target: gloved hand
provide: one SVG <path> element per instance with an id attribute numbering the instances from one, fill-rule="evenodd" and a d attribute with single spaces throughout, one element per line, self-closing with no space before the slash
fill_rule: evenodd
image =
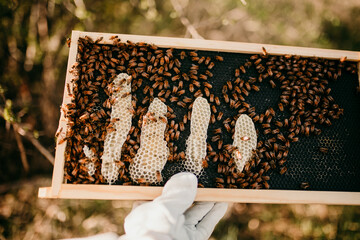
<path id="1" fill-rule="evenodd" d="M 178 173 L 171 178 L 165 185 L 161 196 L 151 202 L 145 203 L 137 207 L 126 217 L 124 226 L 126 234 L 119 239 L 124 240 L 141 240 L 145 239 L 158 240 L 169 240 L 173 239 L 186 240 L 205 240 L 209 238 L 215 226 L 225 213 L 228 207 L 228 203 L 198 202 L 192 205 L 196 195 L 197 187 L 197 178 L 192 173 Z"/>
<path id="2" fill-rule="evenodd" d="M 162 195 L 150 202 L 144 203 L 134 208 L 130 214 L 126 217 L 124 226 L 126 234 L 118 238 L 115 233 L 107 233 L 93 236 L 86 238 L 76 238 L 80 240 L 136 240 L 207 240 L 210 236 L 219 220 L 223 217 L 228 207 L 228 203 L 200 202 L 193 203 L 196 195 L 197 187 L 197 179 L 195 175 L 191 173 L 178 173 L 171 178 L 165 185 L 163 190 Z"/>

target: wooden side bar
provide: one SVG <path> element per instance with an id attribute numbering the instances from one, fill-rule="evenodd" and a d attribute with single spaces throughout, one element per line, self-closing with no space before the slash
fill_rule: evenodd
<path id="1" fill-rule="evenodd" d="M 58 130 L 62 129 L 62 134 L 61 132 L 57 140 L 54 167 L 52 181 L 52 194 L 56 197 L 59 192 L 64 179 L 64 163 L 65 161 L 64 156 L 66 145 L 66 141 L 61 144 L 59 144 L 66 132 L 67 128 L 67 121 L 62 110 L 61 109 L 61 113 Z M 69 53 L 67 69 L 63 98 L 62 107 L 71 102 L 71 99 L 68 92 L 67 88 L 67 84 L 69 84 L 72 90 L 72 85 L 71 80 L 73 77 L 70 71 L 72 67 L 76 61 L 77 48 L 77 44 L 79 37 L 79 31 L 73 31 L 72 33 L 70 49 Z"/>
<path id="2" fill-rule="evenodd" d="M 207 201 L 230 202 L 253 203 L 282 204 L 310 204 L 351 205 L 360 205 L 360 192 L 337 192 L 315 191 L 274 190 L 223 189 L 211 188 L 199 188 L 197 194 L 195 201 Z M 82 199 L 97 199 L 120 200 L 151 200 L 157 197 L 161 194 L 163 187 L 122 186 L 116 185 L 94 185 L 84 184 L 80 185 L 70 184 L 63 184 L 59 193 L 57 196 L 52 195 L 51 187 L 39 189 L 39 198 L 59 198 Z"/>

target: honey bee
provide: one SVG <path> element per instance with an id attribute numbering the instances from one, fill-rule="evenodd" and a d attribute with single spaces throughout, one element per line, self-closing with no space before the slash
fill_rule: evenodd
<path id="1" fill-rule="evenodd" d="M 321 147 L 320 146 L 319 151 L 326 154 L 326 152 L 327 154 L 329 149 L 324 147 L 323 147 Z"/>
<path id="2" fill-rule="evenodd" d="M 220 99 L 217 97 L 215 97 L 214 100 L 215 100 L 215 104 L 218 106 L 220 106 Z M 211 94 L 210 97 L 211 99 Z"/>
<path id="3" fill-rule="evenodd" d="M 181 64 L 179 60 L 177 59 L 174 60 L 175 65 L 179 68 L 181 67 Z"/>
<path id="4" fill-rule="evenodd" d="M 215 123 L 216 121 L 215 115 L 213 114 L 211 114 L 210 121 L 210 123 Z"/>
<path id="5" fill-rule="evenodd" d="M 201 97 L 203 95 L 200 89 L 199 90 L 195 92 L 194 97 Z"/>
<path id="6" fill-rule="evenodd" d="M 304 190 L 308 189 L 310 186 L 311 185 L 307 182 L 304 182 L 300 184 L 300 188 Z"/>
<path id="7" fill-rule="evenodd" d="M 70 48 L 71 44 L 71 38 L 67 38 L 66 41 L 67 47 Z M 79 46 L 80 46 L 80 45 L 79 44 Z"/>
<path id="8" fill-rule="evenodd" d="M 202 167 L 204 168 L 208 168 L 208 163 L 206 159 L 203 159 L 202 162 Z"/>
<path id="9" fill-rule="evenodd" d="M 241 66 L 239 67 L 241 71 L 241 72 L 245 74 L 246 72 L 245 68 L 243 67 L 245 66 Z"/>
<path id="10" fill-rule="evenodd" d="M 193 80 L 192 82 L 193 84 L 194 85 L 199 88 L 201 87 L 201 83 L 198 81 Z"/>
<path id="11" fill-rule="evenodd" d="M 216 63 L 212 62 L 208 65 L 208 69 L 212 69 L 215 65 L 215 64 Z"/>
<path id="12" fill-rule="evenodd" d="M 200 58 L 198 57 L 193 57 L 190 59 L 194 62 L 200 62 Z"/>
<path id="13" fill-rule="evenodd" d="M 253 90 L 258 91 L 256 92 L 260 91 L 260 88 L 258 86 L 254 85 L 251 86 Z"/>
<path id="14" fill-rule="evenodd" d="M 241 89 L 241 90 L 244 95 L 247 96 L 249 95 L 249 92 L 244 88 Z"/>
<path id="15" fill-rule="evenodd" d="M 67 139 L 65 136 L 64 138 L 60 139 L 58 143 L 58 145 L 60 145 L 67 141 Z"/>
<path id="16" fill-rule="evenodd" d="M 79 120 L 84 121 L 88 119 L 89 119 L 89 115 L 87 112 L 85 113 L 79 117 Z"/>
<path id="17" fill-rule="evenodd" d="M 279 103 L 278 106 L 280 111 L 284 111 L 284 107 L 282 103 Z"/>
<path id="18" fill-rule="evenodd" d="M 63 127 L 60 127 L 57 131 L 55 135 L 56 138 L 60 135 L 63 129 Z"/>
<path id="19" fill-rule="evenodd" d="M 268 54 L 265 48 L 263 46 L 262 48 L 262 52 L 265 57 L 267 54 Z"/>
<path id="20" fill-rule="evenodd" d="M 201 74 L 200 73 L 199 78 L 203 80 L 207 80 L 208 76 L 203 74 Z"/>
<path id="21" fill-rule="evenodd" d="M 234 151 L 235 157 L 239 160 L 241 160 L 242 159 L 242 155 L 240 151 L 237 149 Z"/>
<path id="22" fill-rule="evenodd" d="M 266 136 L 267 134 L 271 133 L 271 129 L 269 128 L 268 128 L 263 131 Z"/>
<path id="23" fill-rule="evenodd" d="M 259 59 L 257 59 L 254 63 L 255 65 L 259 65 L 262 60 L 260 57 Z"/>
<path id="24" fill-rule="evenodd" d="M 183 89 L 177 92 L 178 97 L 179 96 L 183 95 L 185 93 L 185 89 Z"/>
<path id="25" fill-rule="evenodd" d="M 283 175 L 287 170 L 287 166 L 286 168 L 285 166 L 280 169 L 280 174 Z"/>
<path id="26" fill-rule="evenodd" d="M 188 53 L 190 54 L 189 55 L 192 57 L 197 57 L 198 55 L 196 51 L 192 51 Z"/>
<path id="27" fill-rule="evenodd" d="M 178 154 L 178 155 L 180 159 L 185 159 L 185 153 L 183 151 Z"/>
<path id="28" fill-rule="evenodd" d="M 156 178 L 158 182 L 162 182 L 162 176 L 160 171 L 156 171 Z"/>
<path id="29" fill-rule="evenodd" d="M 171 49 L 167 49 L 166 52 L 166 57 L 171 58 L 173 58 L 173 48 L 169 48 Z"/>
<path id="30" fill-rule="evenodd" d="M 178 102 L 179 98 L 174 96 L 170 98 L 170 102 Z"/>
<path id="31" fill-rule="evenodd" d="M 224 179 L 222 178 L 216 177 L 215 180 L 216 183 L 224 183 Z"/>
<path id="32" fill-rule="evenodd" d="M 277 135 L 277 138 L 283 142 L 286 142 L 286 139 L 282 133 L 281 133 Z"/>
<path id="33" fill-rule="evenodd" d="M 189 76 L 185 73 L 183 73 L 182 76 L 183 77 L 185 81 L 189 81 L 190 80 Z"/>
<path id="34" fill-rule="evenodd" d="M 219 56 L 215 56 L 215 58 L 216 60 L 221 62 L 224 61 L 223 57 Z"/>
<path id="35" fill-rule="evenodd" d="M 211 60 L 210 56 L 209 58 L 208 56 L 205 61 L 205 65 L 209 65 L 209 64 Z"/>
<path id="36" fill-rule="evenodd" d="M 340 63 L 342 63 L 346 61 L 347 57 L 348 56 L 345 56 L 340 58 Z"/>
<path id="37" fill-rule="evenodd" d="M 276 86 L 276 85 L 273 80 L 270 80 L 269 82 L 272 88 L 275 88 Z"/>
<path id="38" fill-rule="evenodd" d="M 183 59 L 187 56 L 186 55 L 185 51 L 181 51 L 180 55 L 180 59 L 184 60 Z"/>
<path id="39" fill-rule="evenodd" d="M 180 75 L 176 75 L 172 77 L 171 80 L 172 81 L 174 82 L 180 79 L 181 76 Z"/>
<path id="40" fill-rule="evenodd" d="M 208 88 L 206 87 L 205 86 L 204 91 L 206 96 L 209 97 L 210 96 L 210 92 Z"/>
<path id="41" fill-rule="evenodd" d="M 219 188 L 224 188 L 224 185 L 219 183 L 216 183 L 216 187 Z"/>
<path id="42" fill-rule="evenodd" d="M 213 73 L 212 73 L 208 70 L 206 70 L 205 73 L 208 77 L 213 77 Z"/>
<path id="43" fill-rule="evenodd" d="M 229 124 L 227 123 L 225 123 L 224 126 L 228 133 L 229 132 L 230 133 L 231 132 L 231 128 Z"/>
<path id="44" fill-rule="evenodd" d="M 176 131 L 175 137 L 174 137 L 177 141 L 179 139 L 180 135 L 180 131 Z"/>
<path id="45" fill-rule="evenodd" d="M 217 118 L 218 122 L 219 121 L 221 120 L 223 116 L 223 112 L 219 112 Z"/>
<path id="46" fill-rule="evenodd" d="M 186 124 L 188 120 L 188 118 L 186 114 L 185 114 L 183 118 L 183 123 Z"/>
<path id="47" fill-rule="evenodd" d="M 217 110 L 215 106 L 213 105 L 211 105 L 211 109 L 213 113 L 217 113 Z"/>
<path id="48" fill-rule="evenodd" d="M 242 141 L 249 141 L 250 139 L 250 137 L 246 136 L 244 136 L 240 138 Z"/>
<path id="49" fill-rule="evenodd" d="M 259 58 L 259 55 L 253 55 L 249 58 L 252 60 L 255 60 Z"/>
<path id="50" fill-rule="evenodd" d="M 124 93 L 121 97 L 122 98 L 124 98 L 130 95 L 132 93 L 129 92 Z"/>
<path id="51" fill-rule="evenodd" d="M 140 178 L 136 180 L 138 183 L 143 184 L 148 182 L 144 179 L 144 178 Z"/>
<path id="52" fill-rule="evenodd" d="M 179 101 L 178 100 L 177 105 L 182 107 L 185 108 L 186 108 L 186 103 L 182 102 L 183 101 Z"/>

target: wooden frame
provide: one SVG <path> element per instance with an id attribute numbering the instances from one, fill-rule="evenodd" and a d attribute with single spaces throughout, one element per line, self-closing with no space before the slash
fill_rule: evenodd
<path id="1" fill-rule="evenodd" d="M 288 54 L 309 57 L 320 57 L 330 59 L 339 59 L 346 56 L 348 61 L 358 61 L 359 69 L 359 82 L 360 80 L 360 52 L 312 48 L 249 43 L 191 39 L 147 36 L 101 33 L 73 31 L 72 33 L 65 85 L 70 84 L 72 76 L 69 71 L 76 61 L 77 47 L 78 38 L 88 36 L 93 39 L 104 38 L 99 44 L 111 44 L 110 37 L 116 35 L 123 41 L 142 42 L 153 43 L 161 47 L 168 48 L 195 49 L 209 51 L 235 52 L 240 53 L 257 54 L 262 52 L 263 46 L 269 54 L 276 55 L 284 55 Z M 302 203 L 360 205 L 360 192 L 307 191 L 281 190 L 260 190 L 199 188 L 197 194 L 196 201 L 215 201 L 238 202 L 261 203 Z M 64 184 L 64 155 L 66 143 L 60 144 L 58 139 L 56 150 L 55 162 L 51 187 L 40 188 L 38 196 L 41 198 L 63 198 L 86 199 L 106 199 L 141 200 L 150 200 L 155 198 L 161 194 L 162 187 L 121 186 L 117 185 L 68 184 Z M 66 120 L 62 112 L 59 122 L 59 128 L 66 129 Z M 64 88 L 63 104 L 68 104 L 71 100 Z"/>

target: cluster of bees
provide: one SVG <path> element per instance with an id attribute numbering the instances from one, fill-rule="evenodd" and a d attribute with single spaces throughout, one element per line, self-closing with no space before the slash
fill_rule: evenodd
<path id="1" fill-rule="evenodd" d="M 339 61 L 316 58 L 304 58 L 297 56 L 271 56 L 263 48 L 263 53 L 250 56 L 246 62 L 235 68 L 231 78 L 219 84 L 217 77 L 214 73 L 218 65 L 226 64 L 226 59 L 219 53 L 209 53 L 197 51 L 159 48 L 155 45 L 142 42 L 134 43 L 129 41 L 125 42 L 113 35 L 113 44 L 100 44 L 101 38 L 95 41 L 89 37 L 79 39 L 76 63 L 71 71 L 74 76 L 67 90 L 73 102 L 61 107 L 68 123 L 66 132 L 59 143 L 66 141 L 65 162 L 65 179 L 72 183 L 104 183 L 100 168 L 105 136 L 107 132 L 114 131 L 111 120 L 111 105 L 117 100 L 112 98 L 112 81 L 117 74 L 124 72 L 132 76 L 132 103 L 134 111 L 133 123 L 122 151 L 122 156 L 118 163 L 120 167 L 118 184 L 128 185 L 134 184 L 130 179 L 128 169 L 131 162 L 140 146 L 141 127 L 150 103 L 156 96 L 168 106 L 168 125 L 165 136 L 170 152 L 168 164 L 181 164 L 185 159 L 185 141 L 189 134 L 191 111 L 195 97 L 206 97 L 212 109 L 208 134 L 207 155 L 203 162 L 203 167 L 215 177 L 204 187 L 235 188 L 269 188 L 269 171 L 273 170 L 283 174 L 287 171 L 286 163 L 291 144 L 298 141 L 300 137 L 321 134 L 320 125 L 331 126 L 332 120 L 340 118 L 344 110 L 334 102 L 328 83 L 340 77 L 343 71 L 356 72 L 356 65 L 347 63 L 344 58 Z M 253 152 L 253 156 L 242 172 L 237 172 L 232 155 L 234 149 L 231 144 L 236 120 L 240 114 L 248 114 L 256 124 L 258 139 L 258 146 Z M 280 89 L 281 93 L 278 105 L 261 112 L 248 101 L 248 97 L 255 92 L 261 92 L 262 84 L 267 84 L 272 88 Z M 96 169 L 94 176 L 89 176 L 85 165 L 88 160 L 82 152 L 85 144 L 97 155 L 94 161 Z M 321 147 L 323 153 L 328 152 Z M 204 186 L 200 181 L 200 188 Z M 308 184 L 301 185 L 308 188 Z"/>
<path id="2" fill-rule="evenodd" d="M 329 81 L 336 81 L 344 70 L 356 74 L 356 64 L 345 64 L 344 58 L 339 61 L 316 58 L 302 58 L 298 56 L 269 56 L 263 47 L 263 54 L 251 56 L 247 62 L 235 70 L 235 81 L 228 81 L 222 88 L 223 99 L 229 106 L 240 114 L 244 113 L 249 115 L 256 124 L 259 138 L 257 148 L 252 158 L 246 165 L 242 173 L 234 175 L 232 171 L 226 172 L 228 186 L 233 187 L 229 184 L 234 178 L 241 183 L 240 187 L 261 188 L 269 188 L 268 177 L 260 177 L 270 170 L 276 170 L 281 174 L 285 174 L 287 170 L 286 164 L 291 144 L 298 141 L 301 136 L 321 135 L 320 125 L 331 126 L 334 119 L 339 119 L 344 112 L 334 100 L 330 93 L 332 89 L 328 87 Z M 263 112 L 256 111 L 256 107 L 248 103 L 246 99 L 251 93 L 260 91 L 259 85 L 264 82 L 268 83 L 271 88 L 280 88 L 281 92 L 278 105 L 275 109 L 270 107 Z M 236 117 L 227 119 L 223 122 L 226 131 L 233 134 Z M 255 68 L 258 77 L 241 78 L 249 68 Z M 309 189 L 309 183 L 300 183 L 299 188 L 304 189 Z M 233 168 L 234 164 L 230 161 L 224 163 L 224 167 Z M 328 153 L 328 149 L 320 146 L 319 151 L 325 154 Z M 221 142 L 221 135 L 215 135 L 212 140 Z M 221 179 L 217 179 L 219 187 L 223 187 L 225 182 Z M 221 134 L 221 128 L 216 132 Z M 258 169 L 254 174 L 254 169 Z"/>

